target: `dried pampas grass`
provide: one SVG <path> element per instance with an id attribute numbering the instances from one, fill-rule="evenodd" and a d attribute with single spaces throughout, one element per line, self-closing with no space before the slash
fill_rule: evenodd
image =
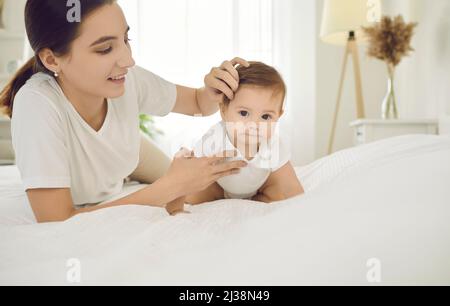
<path id="1" fill-rule="evenodd" d="M 393 67 L 397 66 L 401 61 L 403 57 L 409 55 L 410 52 L 415 50 L 410 45 L 412 37 L 414 33 L 414 29 L 417 25 L 417 23 L 405 23 L 403 17 L 400 15 L 393 18 L 384 15 L 380 22 L 371 27 L 364 27 L 363 29 L 369 40 L 368 55 L 384 61 L 390 66 Z"/>

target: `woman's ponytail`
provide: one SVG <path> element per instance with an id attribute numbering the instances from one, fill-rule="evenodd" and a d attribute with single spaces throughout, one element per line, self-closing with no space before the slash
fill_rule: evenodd
<path id="1" fill-rule="evenodd" d="M 21 68 L 20 68 L 6 86 L 0 93 L 0 108 L 1 112 L 11 118 L 12 116 L 14 98 L 18 91 L 35 72 L 35 57 L 33 57 Z"/>

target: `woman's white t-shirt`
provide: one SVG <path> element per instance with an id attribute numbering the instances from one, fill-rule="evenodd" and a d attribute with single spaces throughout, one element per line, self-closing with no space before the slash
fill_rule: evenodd
<path id="1" fill-rule="evenodd" d="M 74 205 L 81 205 L 105 201 L 122 190 L 124 179 L 136 169 L 139 158 L 140 139 L 139 124 L 139 114 L 143 113 L 158 116 L 165 116 L 174 109 L 177 94 L 175 85 L 140 67 L 136 66 L 129 70 L 125 84 L 125 94 L 118 98 L 108 99 L 108 108 L 106 118 L 100 130 L 96 131 L 88 125 L 68 100 L 54 78 L 44 73 L 38 73 L 32 76 L 18 92 L 14 100 L 11 132 L 17 165 L 20 171 L 24 189 L 49 188 L 70 188 Z"/>

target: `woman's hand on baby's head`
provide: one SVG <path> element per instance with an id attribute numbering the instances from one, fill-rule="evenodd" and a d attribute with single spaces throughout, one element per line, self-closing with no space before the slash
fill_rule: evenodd
<path id="1" fill-rule="evenodd" d="M 230 61 L 224 61 L 220 67 L 213 67 L 209 74 L 205 76 L 205 89 L 209 92 L 214 96 L 218 96 L 225 95 L 229 100 L 233 100 L 235 92 L 238 90 L 239 84 L 239 76 L 238 72 L 235 67 L 237 65 L 242 65 L 246 67 L 250 65 L 246 60 L 237 57 Z"/>

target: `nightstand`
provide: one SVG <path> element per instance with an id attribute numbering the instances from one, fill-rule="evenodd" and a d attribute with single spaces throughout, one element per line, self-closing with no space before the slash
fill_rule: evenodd
<path id="1" fill-rule="evenodd" d="M 353 129 L 353 133 L 354 145 L 360 145 L 379 140 L 392 137 L 410 134 L 427 134 L 438 135 L 438 120 L 432 120 L 424 119 L 416 120 L 400 119 L 394 120 L 372 119 L 360 119 L 352 122 L 350 125 Z"/>

